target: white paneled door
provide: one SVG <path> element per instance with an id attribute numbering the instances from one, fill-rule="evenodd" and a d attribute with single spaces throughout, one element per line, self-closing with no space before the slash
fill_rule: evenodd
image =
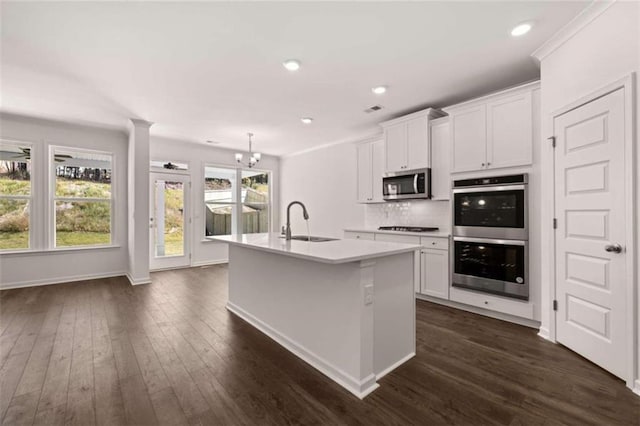
<path id="1" fill-rule="evenodd" d="M 559 342 L 621 378 L 627 377 L 627 343 L 626 284 L 628 261 L 625 249 L 627 226 L 625 222 L 625 137 L 624 90 L 619 89 L 554 118 L 554 133 L 556 137 L 555 160 L 555 213 L 557 228 L 555 232 L 556 250 L 556 296 L 558 304 L 556 316 L 557 338 Z"/>
<path id="2" fill-rule="evenodd" d="M 150 268 L 154 270 L 185 267 L 190 265 L 190 246 L 189 242 L 190 228 L 188 197 L 189 191 L 189 177 L 184 175 L 159 173 L 151 173 L 150 186 Z"/>

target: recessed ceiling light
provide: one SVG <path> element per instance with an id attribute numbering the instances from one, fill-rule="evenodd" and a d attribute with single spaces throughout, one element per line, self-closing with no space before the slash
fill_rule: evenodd
<path id="1" fill-rule="evenodd" d="M 385 86 L 376 86 L 378 87 L 374 87 L 371 89 L 373 93 L 378 95 L 383 94 L 387 91 L 387 87 Z"/>
<path id="2" fill-rule="evenodd" d="M 311 124 L 313 120 L 313 118 L 309 117 L 303 117 L 302 119 L 301 117 L 301 122 L 305 124 Z"/>
<path id="3" fill-rule="evenodd" d="M 531 30 L 532 26 L 532 24 L 528 23 L 523 23 L 518 25 L 512 29 L 511 34 L 513 36 L 521 36 L 527 33 Z"/>
<path id="4" fill-rule="evenodd" d="M 283 66 L 288 70 L 291 71 L 297 71 L 300 67 L 300 62 L 296 60 L 292 59 L 291 59 L 283 62 Z"/>

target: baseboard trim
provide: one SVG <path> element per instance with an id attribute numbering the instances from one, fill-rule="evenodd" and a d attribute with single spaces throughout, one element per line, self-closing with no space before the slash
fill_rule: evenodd
<path id="1" fill-rule="evenodd" d="M 135 279 L 127 273 L 126 276 L 129 281 L 131 285 L 135 286 L 136 285 L 150 284 L 152 282 L 150 276 L 145 277 L 141 278 Z"/>
<path id="2" fill-rule="evenodd" d="M 361 380 L 354 378 L 288 337 L 277 331 L 270 326 L 229 301 L 226 306 L 228 310 L 244 320 L 281 345 L 298 357 L 340 385 L 360 399 L 362 399 L 379 387 L 376 381 L 376 377 L 373 373 Z"/>
<path id="3" fill-rule="evenodd" d="M 410 359 L 416 356 L 415 352 L 412 352 L 398 361 L 394 363 L 388 367 L 382 370 L 380 373 L 376 374 L 376 380 L 378 380 L 385 376 L 406 362 Z"/>
<path id="4" fill-rule="evenodd" d="M 500 320 L 514 323 L 532 328 L 539 329 L 540 325 L 540 322 L 499 312 L 492 311 L 453 301 L 437 298 L 416 293 L 416 298 L 422 300 L 450 307 L 485 316 Z"/>
<path id="5" fill-rule="evenodd" d="M 192 262 L 191 266 L 194 267 L 209 266 L 211 265 L 224 264 L 228 263 L 228 259 L 222 259 L 220 260 L 208 261 Z"/>
<path id="6" fill-rule="evenodd" d="M 538 336 L 550 342 L 555 343 L 556 343 L 552 338 L 551 340 L 550 332 L 548 328 L 540 326 L 538 334 Z"/>
<path id="7" fill-rule="evenodd" d="M 636 394 L 640 396 L 640 379 L 636 379 L 635 382 L 634 386 L 632 389 L 632 391 Z"/>
<path id="8" fill-rule="evenodd" d="M 6 285 L 4 284 L 0 285 L 0 290 L 6 290 L 20 288 L 60 284 L 64 283 L 81 281 L 108 278 L 118 277 L 127 275 L 125 271 L 119 271 L 117 272 L 79 275 L 55 278 L 50 278 L 39 280 L 35 280 L 13 283 Z"/>

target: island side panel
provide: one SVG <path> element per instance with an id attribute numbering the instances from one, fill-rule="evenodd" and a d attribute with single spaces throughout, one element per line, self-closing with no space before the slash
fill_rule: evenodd
<path id="1" fill-rule="evenodd" d="M 412 252 L 376 259 L 374 271 L 374 370 L 377 380 L 415 355 L 416 341 L 415 320 L 414 268 L 415 258 L 414 253 Z"/>
<path id="2" fill-rule="evenodd" d="M 362 397 L 377 387 L 373 370 L 373 305 L 364 306 L 360 262 L 340 264 L 326 264 L 253 249 L 236 245 L 229 245 L 229 309 L 240 316 L 356 395 Z M 362 347 L 362 342 L 370 342 L 368 347 Z"/>

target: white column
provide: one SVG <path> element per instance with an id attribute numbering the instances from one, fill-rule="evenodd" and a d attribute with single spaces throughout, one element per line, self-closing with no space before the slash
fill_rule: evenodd
<path id="1" fill-rule="evenodd" d="M 128 167 L 128 248 L 129 266 L 127 276 L 132 285 L 151 283 L 149 270 L 150 220 L 149 197 L 149 172 L 150 162 L 149 129 L 153 123 L 137 119 L 130 119 L 129 132 Z"/>

